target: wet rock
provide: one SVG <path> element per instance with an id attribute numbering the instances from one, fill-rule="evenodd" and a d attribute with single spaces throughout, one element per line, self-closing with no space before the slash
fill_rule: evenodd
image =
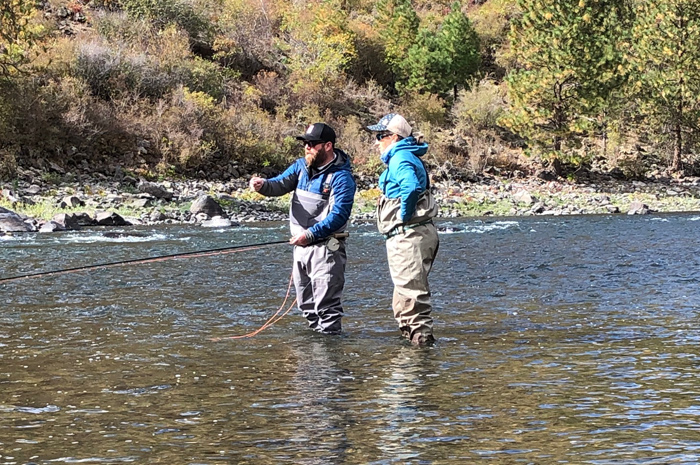
<path id="1" fill-rule="evenodd" d="M 47 233 L 59 231 L 65 231 L 66 229 L 65 227 L 57 222 L 53 221 L 49 221 L 43 224 L 42 224 L 38 231 L 41 233 Z"/>
<path id="2" fill-rule="evenodd" d="M 27 232 L 32 230 L 31 226 L 24 222 L 24 220 L 17 214 L 4 208 L 5 212 L 0 212 L 0 231 L 5 232 Z"/>
<path id="3" fill-rule="evenodd" d="M 125 226 L 129 225 L 121 216 L 116 213 L 112 212 L 96 212 L 95 217 L 95 224 L 99 226 Z"/>
<path id="4" fill-rule="evenodd" d="M 127 232 L 116 231 L 112 232 L 105 232 L 101 235 L 108 238 L 114 238 L 135 237 L 148 237 L 148 233 L 134 232 Z"/>
<path id="5" fill-rule="evenodd" d="M 210 218 L 217 216 L 224 217 L 226 216 L 224 211 L 217 201 L 208 195 L 202 195 L 196 199 L 193 203 L 190 208 L 190 212 L 195 215 L 202 213 L 206 214 Z"/>
<path id="6" fill-rule="evenodd" d="M 81 226 L 78 216 L 75 214 L 62 214 L 64 213 L 55 215 L 50 221 L 60 226 L 64 230 L 79 230 Z"/>

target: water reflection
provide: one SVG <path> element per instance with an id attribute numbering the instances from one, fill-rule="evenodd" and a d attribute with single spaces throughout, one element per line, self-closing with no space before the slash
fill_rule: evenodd
<path id="1" fill-rule="evenodd" d="M 313 465 L 329 463 L 343 463 L 346 458 L 346 452 L 351 447 L 347 432 L 350 422 L 350 410 L 344 405 L 348 400 L 349 393 L 345 383 L 353 379 L 349 371 L 340 367 L 341 347 L 336 338 L 313 335 L 314 340 L 304 347 L 291 349 L 292 355 L 297 359 L 297 368 L 289 384 L 291 405 L 287 413 L 290 417 L 293 434 L 288 440 L 295 445 L 306 445 L 313 454 L 291 454 L 285 457 L 277 456 L 277 458 L 294 459 L 295 463 Z"/>
<path id="2" fill-rule="evenodd" d="M 382 375 L 383 381 L 376 393 L 377 401 L 377 413 L 381 415 L 382 422 L 371 430 L 377 437 L 377 446 L 383 456 L 392 457 L 394 462 L 407 463 L 413 459 L 421 459 L 421 463 L 431 463 L 429 451 L 421 450 L 420 441 L 427 440 L 425 422 L 437 416 L 436 412 L 430 409 L 430 396 L 426 382 L 428 376 L 435 375 L 433 351 L 428 349 L 402 348 L 391 359 Z"/>

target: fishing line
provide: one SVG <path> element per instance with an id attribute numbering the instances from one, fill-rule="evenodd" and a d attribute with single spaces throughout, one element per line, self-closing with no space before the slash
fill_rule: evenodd
<path id="1" fill-rule="evenodd" d="M 5 278 L 0 278 L 0 284 L 25 279 L 66 274 L 89 270 L 108 268 L 127 265 L 150 263 L 182 258 L 194 258 L 225 254 L 259 249 L 268 246 L 282 244 L 289 244 L 288 240 L 277 241 L 262 243 L 227 247 L 174 254 L 138 259 L 127 260 L 102 264 L 89 265 L 59 270 L 21 275 Z"/>
<path id="2" fill-rule="evenodd" d="M 293 274 L 290 278 L 290 282 L 284 300 L 276 312 L 259 328 L 246 334 L 241 335 L 212 338 L 209 340 L 217 342 L 224 340 L 247 338 L 254 336 L 278 321 L 291 311 L 297 301 L 296 297 L 282 315 L 280 313 L 284 307 L 290 295 L 293 282 Z"/>

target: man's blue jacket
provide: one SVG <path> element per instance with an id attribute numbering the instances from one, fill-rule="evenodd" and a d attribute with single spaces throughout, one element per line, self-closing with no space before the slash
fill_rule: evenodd
<path id="1" fill-rule="evenodd" d="M 304 158 L 298 159 L 280 175 L 266 181 L 260 190 L 261 194 L 268 196 L 280 196 L 298 189 L 321 195 L 329 195 L 332 206 L 330 213 L 324 219 L 308 229 L 314 240 L 321 240 L 336 232 L 348 222 L 353 205 L 356 188 L 356 184 L 353 178 L 349 156 L 339 149 L 334 148 L 335 160 L 321 170 L 310 172 Z"/>

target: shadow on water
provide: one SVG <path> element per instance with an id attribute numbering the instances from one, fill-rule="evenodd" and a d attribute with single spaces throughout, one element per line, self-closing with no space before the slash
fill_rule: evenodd
<path id="1" fill-rule="evenodd" d="M 370 225 L 356 227 L 349 242 L 345 334 L 329 338 L 307 331 L 300 315 L 294 312 L 254 338 L 213 342 L 212 338 L 246 333 L 258 328 L 283 301 L 289 280 L 291 249 L 284 245 L 214 257 L 191 258 L 0 284 L 0 463 L 159 463 L 352 464 L 575 463 L 606 464 L 697 463 L 700 459 L 700 403 L 697 313 L 699 271 L 700 215 L 670 215 L 650 217 L 527 218 L 444 222 L 440 254 L 432 278 L 438 345 L 418 350 L 400 339 L 390 314 L 391 287 L 381 238 Z M 214 231 L 189 227 L 141 228 L 138 235 L 105 236 L 93 231 L 0 239 L 0 276 L 283 239 L 287 235 L 284 223 Z"/>

